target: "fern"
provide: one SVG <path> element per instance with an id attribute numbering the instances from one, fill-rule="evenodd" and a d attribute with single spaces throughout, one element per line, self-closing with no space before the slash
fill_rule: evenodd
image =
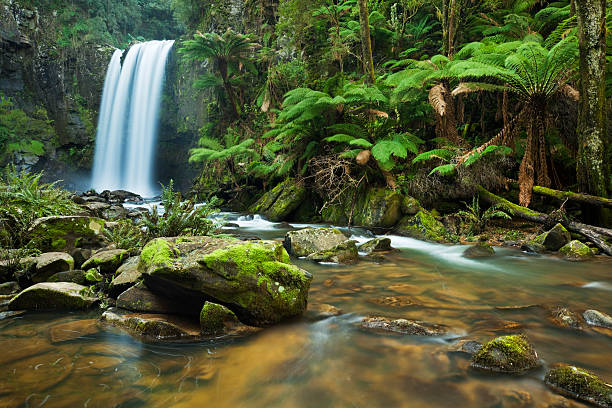
<path id="1" fill-rule="evenodd" d="M 437 173 L 443 176 L 449 176 L 454 174 L 455 172 L 456 166 L 453 164 L 445 164 L 447 165 L 443 165 L 435 167 L 429 174 L 430 175 Z"/>
<path id="2" fill-rule="evenodd" d="M 422 153 L 416 156 L 412 161 L 413 165 L 419 163 L 433 159 L 437 159 L 449 162 L 448 161 L 455 156 L 455 151 L 448 149 L 434 149 L 429 151 Z"/>

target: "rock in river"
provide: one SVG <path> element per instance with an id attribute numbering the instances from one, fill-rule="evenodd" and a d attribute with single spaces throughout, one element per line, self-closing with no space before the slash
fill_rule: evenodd
<path id="1" fill-rule="evenodd" d="M 565 365 L 558 365 L 548 371 L 545 377 L 546 384 L 554 390 L 564 395 L 572 397 L 580 400 L 587 401 L 596 406 L 606 408 L 612 408 L 612 387 L 593 374 L 581 368 Z"/>
<path id="2" fill-rule="evenodd" d="M 122 249 L 116 249 L 112 250 L 103 250 L 95 253 L 80 267 L 84 270 L 87 270 L 91 268 L 98 268 L 102 274 L 112 274 L 116 272 L 123 262 L 123 261 L 129 257 L 129 251 Z"/>
<path id="3" fill-rule="evenodd" d="M 142 251 L 139 268 L 148 287 L 178 302 L 190 313 L 198 316 L 205 301 L 223 304 L 233 311 L 243 323 L 256 326 L 265 326 L 301 315 L 306 309 L 308 292 L 313 275 L 292 264 L 287 253 L 281 243 L 271 241 L 245 242 L 237 240 L 206 237 L 182 237 L 178 238 L 158 238 L 148 243 Z"/>
<path id="4" fill-rule="evenodd" d="M 612 317 L 606 314 L 596 310 L 586 310 L 583 314 L 584 319 L 589 325 L 612 329 Z"/>
<path id="5" fill-rule="evenodd" d="M 544 246 L 544 248 L 550 251 L 557 251 L 565 245 L 570 242 L 571 238 L 571 234 L 569 232 L 564 226 L 560 224 L 556 224 L 552 229 L 542 234 L 535 238 L 535 242 L 540 244 Z"/>
<path id="6" fill-rule="evenodd" d="M 84 286 L 73 283 L 61 282 L 43 282 L 32 286 L 24 290 L 14 298 L 10 302 L 8 306 L 10 310 L 53 310 L 57 309 L 80 310 L 89 309 L 98 302 L 97 298 L 87 296 L 83 293 L 87 288 Z"/>
<path id="7" fill-rule="evenodd" d="M 540 365 L 536 351 L 524 335 L 518 334 L 498 337 L 484 344 L 482 348 L 473 356 L 470 365 L 474 368 L 490 371 L 506 373 L 522 373 L 535 368 Z"/>
<path id="8" fill-rule="evenodd" d="M 559 250 L 564 256 L 570 260 L 575 260 L 575 261 L 587 259 L 594 256 L 594 254 L 590 247 L 581 242 L 577 240 L 573 240 L 565 245 Z"/>
<path id="9" fill-rule="evenodd" d="M 352 264 L 357 263 L 359 258 L 358 254 L 358 250 L 356 246 L 356 241 L 348 240 L 337 245 L 331 249 L 317 252 L 308 256 L 307 259 L 317 262 L 330 262 L 342 264 Z"/>
<path id="10" fill-rule="evenodd" d="M 378 316 L 366 317 L 361 322 L 361 327 L 370 330 L 390 332 L 409 335 L 428 336 L 437 336 L 445 334 L 447 332 L 447 328 L 443 326 L 430 323 L 404 319 L 394 319 Z"/>
<path id="11" fill-rule="evenodd" d="M 370 254 L 374 252 L 382 252 L 394 250 L 391 246 L 391 239 L 383 237 L 381 238 L 376 238 L 368 241 L 358 247 L 359 252 L 364 252 L 362 253 Z"/>
<path id="12" fill-rule="evenodd" d="M 285 237 L 284 246 L 290 254 L 300 257 L 307 256 L 318 252 L 330 250 L 340 244 L 348 240 L 340 230 L 333 228 L 315 228 L 309 227 L 300 230 L 288 232 Z"/>
<path id="13" fill-rule="evenodd" d="M 495 255 L 495 252 L 492 246 L 487 243 L 483 242 L 471 246 L 464 251 L 463 256 L 467 258 L 478 258 L 489 257 Z"/>

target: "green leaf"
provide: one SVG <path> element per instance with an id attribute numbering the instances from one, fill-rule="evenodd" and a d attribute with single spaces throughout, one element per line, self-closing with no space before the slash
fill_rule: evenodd
<path id="1" fill-rule="evenodd" d="M 365 149 L 368 149 L 372 147 L 374 145 L 368 141 L 364 139 L 354 139 L 349 142 L 350 145 L 362 147 Z"/>
<path id="2" fill-rule="evenodd" d="M 435 174 L 433 173 L 438 173 L 443 176 L 448 176 L 454 174 L 455 170 L 455 165 L 453 164 L 445 164 L 447 165 L 442 165 L 434 168 L 429 174 L 430 175 Z"/>

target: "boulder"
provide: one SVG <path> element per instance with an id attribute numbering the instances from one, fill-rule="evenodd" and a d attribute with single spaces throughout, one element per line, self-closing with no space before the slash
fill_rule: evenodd
<path id="1" fill-rule="evenodd" d="M 596 310 L 586 310 L 583 314 L 584 318 L 588 325 L 594 326 L 601 327 L 609 329 L 612 329 L 612 317 L 606 314 Z"/>
<path id="2" fill-rule="evenodd" d="M 443 326 L 425 322 L 403 319 L 392 319 L 380 316 L 362 318 L 360 325 L 363 329 L 409 335 L 428 336 L 439 336 L 447 333 L 447 328 Z"/>
<path id="3" fill-rule="evenodd" d="M 480 350 L 472 356 L 470 366 L 479 369 L 489 371 L 505 373 L 514 373 L 519 374 L 530 370 L 539 367 L 540 365 L 536 351 L 523 334 L 498 337 L 484 344 Z"/>
<path id="4" fill-rule="evenodd" d="M 104 209 L 101 214 L 102 217 L 108 220 L 113 220 L 122 219 L 128 217 L 130 211 L 125 208 L 121 205 L 113 205 L 108 208 Z"/>
<path id="5" fill-rule="evenodd" d="M 306 190 L 303 183 L 297 182 L 293 179 L 287 179 L 262 196 L 254 205 L 249 208 L 249 212 L 260 214 L 271 221 L 281 221 L 286 220 L 288 216 L 299 207 L 306 196 Z"/>
<path id="6" fill-rule="evenodd" d="M 103 211 L 109 208 L 110 208 L 110 204 L 109 204 L 105 202 L 94 201 L 92 202 L 88 202 L 82 206 L 90 215 L 97 217 L 101 217 L 103 213 Z"/>
<path id="7" fill-rule="evenodd" d="M 356 204 L 354 214 L 354 224 L 367 227 L 376 228 L 388 228 L 392 227 L 399 221 L 402 216 L 402 206 L 404 198 L 402 195 L 392 190 L 381 188 L 369 188 L 366 192 Z"/>
<path id="8" fill-rule="evenodd" d="M 70 252 L 71 256 L 73 257 L 74 263 L 74 268 L 76 269 L 80 269 L 85 261 L 89 259 L 90 258 L 92 254 L 92 250 L 90 249 L 80 248 L 76 248 Z"/>
<path id="9" fill-rule="evenodd" d="M 157 340 L 199 340 L 200 336 L 200 329 L 198 325 L 190 320 L 175 316 L 159 314 L 146 314 L 129 312 L 121 309 L 111 308 L 104 312 L 101 317 L 102 321 L 125 330 L 132 335 L 139 337 L 151 338 Z"/>
<path id="10" fill-rule="evenodd" d="M 560 394 L 591 403 L 596 406 L 606 408 L 612 408 L 612 386 L 608 384 L 594 374 L 584 369 L 568 365 L 557 365 L 549 370 L 545 377 L 545 383 L 551 388 Z"/>
<path id="11" fill-rule="evenodd" d="M 529 253 L 530 254 L 537 254 L 541 253 L 545 251 L 545 249 L 543 245 L 537 242 L 533 241 L 523 242 L 520 249 L 525 252 Z"/>
<path id="12" fill-rule="evenodd" d="M 357 263 L 359 259 L 358 252 L 356 245 L 356 241 L 347 240 L 330 249 L 318 252 L 308 255 L 307 259 L 316 262 L 330 262 L 342 264 L 352 264 Z"/>
<path id="13" fill-rule="evenodd" d="M 495 251 L 491 245 L 485 242 L 480 242 L 474 245 L 473 245 L 468 248 L 463 252 L 463 256 L 467 258 L 480 258 L 489 257 L 495 255 Z"/>
<path id="14" fill-rule="evenodd" d="M 535 242 L 544 246 L 545 249 L 551 251 L 557 251 L 565 245 L 569 243 L 571 239 L 571 235 L 569 231 L 562 225 L 558 223 L 550 230 L 542 234 L 535 238 Z"/>
<path id="15" fill-rule="evenodd" d="M 61 252 L 50 252 L 48 253 L 43 253 L 34 259 L 34 269 L 32 273 L 31 279 L 34 283 L 38 283 L 47 281 L 49 277 L 59 272 L 63 272 L 72 270 L 74 266 L 74 260 L 69 254 Z"/>
<path id="16" fill-rule="evenodd" d="M 316 304 L 308 303 L 308 309 L 306 314 L 306 318 L 311 321 L 316 321 L 326 319 L 330 317 L 342 315 L 342 310 L 335 306 L 328 304 L 314 303 Z"/>
<path id="17" fill-rule="evenodd" d="M 406 236 L 418 239 L 436 242 L 447 242 L 448 232 L 442 223 L 439 221 L 431 214 L 425 210 L 421 210 L 415 215 L 402 218 L 396 228 L 396 232 L 400 235 Z"/>
<path id="18" fill-rule="evenodd" d="M 145 286 L 143 282 L 140 282 L 120 294 L 117 298 L 116 307 L 132 311 L 149 313 L 172 314 L 185 314 L 180 303 L 169 299 L 153 292 Z"/>
<path id="19" fill-rule="evenodd" d="M 87 270 L 93 268 L 98 268 L 102 274 L 114 274 L 121 265 L 129 256 L 129 251 L 122 249 L 116 249 L 112 250 L 102 250 L 95 253 L 82 265 L 82 269 Z"/>
<path id="20" fill-rule="evenodd" d="M 581 242 L 577 240 L 573 240 L 562 247 L 559 251 L 567 258 L 571 260 L 582 260 L 587 259 L 595 255 L 594 254 L 590 247 Z"/>
<path id="21" fill-rule="evenodd" d="M 46 280 L 49 282 L 70 282 L 82 285 L 86 285 L 88 282 L 86 278 L 86 272 L 82 270 L 74 270 L 70 271 L 60 272 L 51 276 Z"/>
<path id="22" fill-rule="evenodd" d="M 29 236 L 34 242 L 35 247 L 43 251 L 65 251 L 69 252 L 77 247 L 82 248 L 100 248 L 103 244 L 103 238 L 102 231 L 106 222 L 98 218 L 83 216 L 54 216 L 50 217 L 39 218 L 35 221 L 29 231 Z"/>
<path id="23" fill-rule="evenodd" d="M 7 282 L 0 284 L 0 295 L 11 295 L 20 291 L 20 287 L 18 283 L 13 281 L 9 282 Z"/>
<path id="24" fill-rule="evenodd" d="M 550 318 L 553 323 L 560 327 L 569 328 L 577 330 L 583 330 L 583 325 L 582 320 L 578 314 L 564 307 L 557 307 L 550 310 Z"/>
<path id="25" fill-rule="evenodd" d="M 240 324 L 239 320 L 233 312 L 225 306 L 210 302 L 205 302 L 200 313 L 200 321 L 201 331 L 203 335 L 210 336 L 220 335 L 230 333 L 233 327 Z"/>
<path id="26" fill-rule="evenodd" d="M 340 230 L 333 228 L 316 228 L 308 227 L 303 229 L 295 231 L 289 231 L 286 235 L 284 241 L 284 245 L 287 251 L 291 254 L 300 257 L 307 256 L 319 252 L 329 250 L 347 241 L 346 237 Z"/>
<path id="27" fill-rule="evenodd" d="M 374 252 L 381 252 L 394 250 L 391 246 L 391 238 L 382 238 L 376 238 L 368 241 L 358 247 L 358 251 L 363 253 L 370 254 Z"/>
<path id="28" fill-rule="evenodd" d="M 139 268 L 148 287 L 180 302 L 184 309 L 199 314 L 205 301 L 223 304 L 233 311 L 243 323 L 256 326 L 265 326 L 301 315 L 306 309 L 308 292 L 312 278 L 311 274 L 291 264 L 289 257 L 281 243 L 270 241 L 246 242 L 236 240 L 207 237 L 181 237 L 179 238 L 159 238 L 147 243 L 141 254 Z"/>
<path id="29" fill-rule="evenodd" d="M 401 210 L 404 215 L 414 215 L 418 213 L 418 212 L 422 210 L 422 208 L 418 200 L 410 196 L 404 196 L 401 205 Z"/>
<path id="30" fill-rule="evenodd" d="M 89 309 L 98 303 L 98 299 L 84 294 L 87 289 L 87 287 L 73 283 L 61 282 L 42 282 L 34 285 L 24 290 L 11 300 L 8 306 L 9 310 L 54 310 L 58 309 L 79 310 Z"/>
<path id="31" fill-rule="evenodd" d="M 137 283 L 142 279 L 142 275 L 138 268 L 140 257 L 131 257 L 122 265 L 117 269 L 115 278 L 109 283 L 109 295 L 114 298 Z"/>

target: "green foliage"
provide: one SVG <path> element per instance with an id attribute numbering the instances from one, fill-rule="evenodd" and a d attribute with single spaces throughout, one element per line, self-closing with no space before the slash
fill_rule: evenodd
<path id="1" fill-rule="evenodd" d="M 88 282 L 95 283 L 101 282 L 105 279 L 104 278 L 99 271 L 95 268 L 92 268 L 87 271 L 86 270 L 85 278 Z"/>
<path id="2" fill-rule="evenodd" d="M 103 234 L 106 242 L 113 245 L 117 248 L 131 251 L 135 251 L 143 247 L 145 243 L 145 237 L 143 231 L 129 219 L 121 219 L 116 221 L 116 225 L 104 229 Z"/>
<path id="3" fill-rule="evenodd" d="M 209 235 L 219 227 L 209 218 L 218 212 L 216 208 L 219 202 L 215 197 L 211 198 L 207 203 L 196 206 L 193 200 L 183 200 L 181 193 L 173 191 L 173 181 L 171 180 L 168 186 L 162 186 L 161 204 L 163 207 L 163 213 L 160 212 L 157 206 L 153 206 L 151 213 L 146 213 L 141 225 L 146 231 L 147 241 L 159 237 L 174 237 L 182 235 L 202 236 Z"/>
<path id="4" fill-rule="evenodd" d="M 478 198 L 474 195 L 471 206 L 464 202 L 467 210 L 461 210 L 456 213 L 468 226 L 468 233 L 474 235 L 481 234 L 492 219 L 496 218 L 511 219 L 510 216 L 500 209 L 500 205 L 495 205 L 490 207 L 484 211 L 481 209 Z"/>

